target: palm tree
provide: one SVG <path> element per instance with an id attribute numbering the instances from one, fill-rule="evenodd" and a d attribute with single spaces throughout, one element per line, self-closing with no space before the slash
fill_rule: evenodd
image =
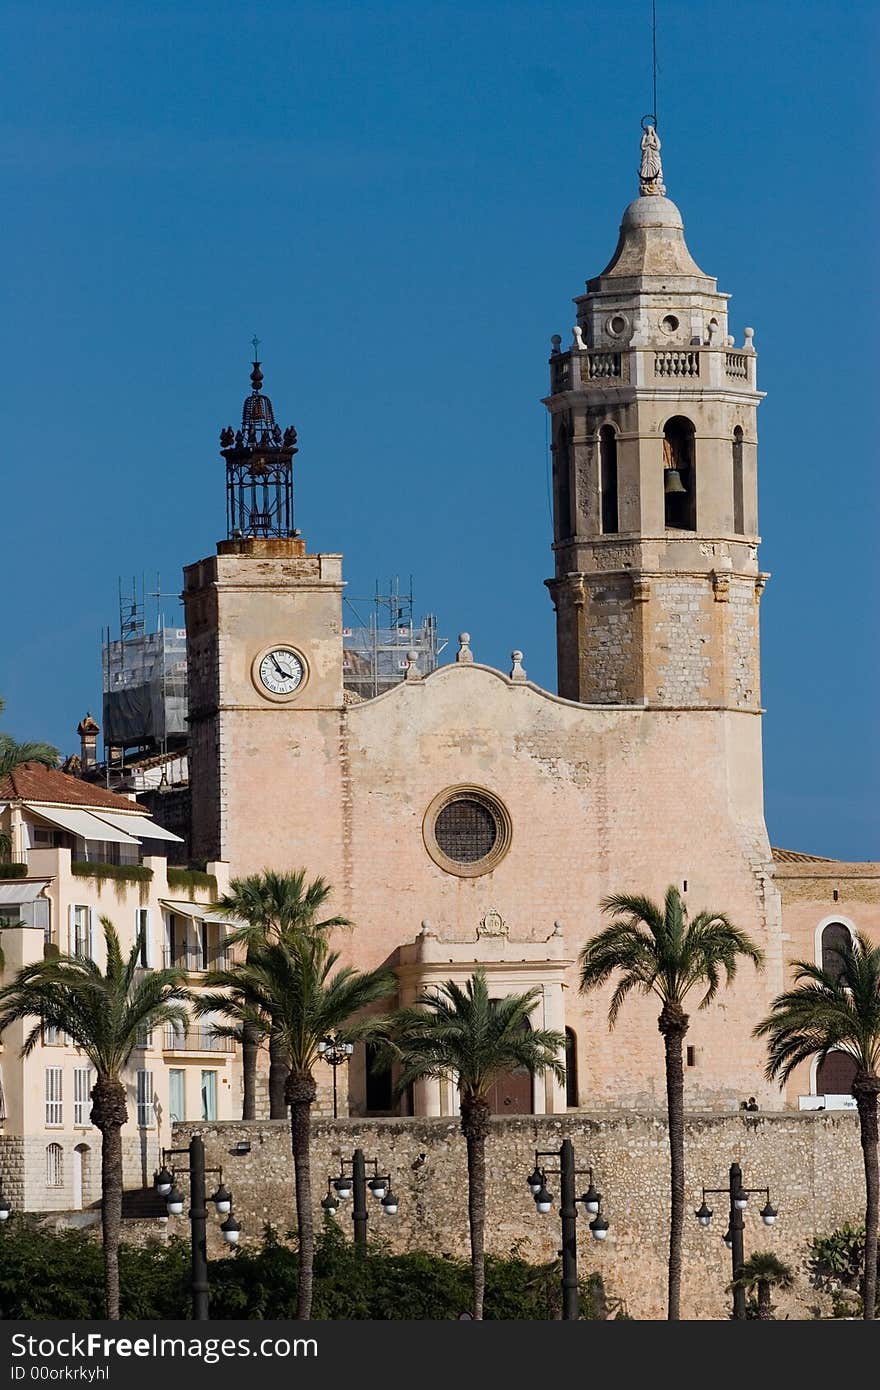
<path id="1" fill-rule="evenodd" d="M 229 890 L 220 901 L 221 910 L 241 920 L 245 924 L 228 936 L 228 944 L 244 943 L 248 951 L 266 940 L 276 940 L 285 932 L 309 931 L 320 932 L 351 925 L 347 919 L 338 915 L 320 920 L 320 915 L 332 890 L 324 878 L 318 877 L 306 884 L 305 869 L 286 874 L 267 869 L 260 873 L 233 879 Z M 243 1067 L 243 1096 L 242 1119 L 255 1119 L 256 1064 L 262 1032 L 256 1020 L 242 1023 L 240 1035 Z M 286 1118 L 285 1084 L 288 1069 L 276 1037 L 270 1033 L 269 1042 L 270 1059 L 269 1086 L 270 1119 Z"/>
<path id="2" fill-rule="evenodd" d="M 289 1067 L 284 1094 L 290 1113 L 299 1249 L 297 1318 L 308 1319 L 311 1314 L 314 1244 L 310 1165 L 311 1109 L 317 1093 L 314 1071 L 320 1042 L 331 1032 L 353 1041 L 378 1033 L 383 1021 L 375 1017 L 355 1019 L 364 1009 L 395 992 L 397 979 L 391 971 L 380 969 L 361 973 L 350 965 L 336 969 L 340 953 L 331 951 L 325 932 L 295 932 L 252 945 L 247 959 L 224 970 L 210 972 L 205 981 L 207 988 L 194 1002 L 197 1014 L 224 1014 L 236 1028 L 263 1019 L 277 1040 L 282 1056 Z"/>
<path id="3" fill-rule="evenodd" d="M 467 1145 L 468 1206 L 473 1278 L 473 1318 L 482 1320 L 485 1282 L 484 1239 L 486 1203 L 485 1142 L 489 1131 L 490 1107 L 487 1095 L 501 1074 L 524 1066 L 533 1075 L 548 1069 L 562 1082 L 566 1073 L 558 1058 L 566 1043 L 562 1033 L 529 1028 L 529 1019 L 542 994 L 538 987 L 499 999 L 490 999 L 485 971 L 480 968 L 462 987 L 450 979 L 434 991 L 422 993 L 414 1006 L 400 1010 L 391 1019 L 392 1040 L 387 1050 L 399 1063 L 398 1094 L 418 1079 L 451 1077 L 457 1080 L 460 1093 L 461 1128 Z"/>
<path id="4" fill-rule="evenodd" d="M 186 1021 L 184 973 L 173 970 L 140 971 L 142 936 L 123 959 L 118 936 L 111 920 L 102 917 L 107 962 L 105 973 L 92 959 L 64 954 L 25 966 L 0 993 L 0 1034 L 16 1021 L 36 1019 L 22 1046 L 21 1056 L 30 1056 L 40 1040 L 43 1029 L 49 1025 L 67 1034 L 87 1058 L 96 1072 L 90 1119 L 102 1135 L 102 1220 L 106 1310 L 108 1319 L 120 1318 L 118 1254 L 123 1182 L 121 1131 L 128 1118 L 122 1074 L 142 1034 L 157 1026 Z"/>
<path id="5" fill-rule="evenodd" d="M 866 1189 L 865 1252 L 863 1287 L 864 1319 L 875 1319 L 877 1290 L 878 1217 L 880 1213 L 880 1176 L 878 1172 L 878 1095 L 880 1091 L 880 945 L 875 945 L 862 933 L 836 954 L 838 958 L 828 970 L 805 961 L 792 962 L 796 987 L 777 996 L 771 1003 L 771 1013 L 756 1027 L 755 1035 L 768 1038 L 767 1077 L 784 1083 L 799 1064 L 817 1056 L 822 1062 L 833 1049 L 852 1056 L 857 1069 L 851 1088 L 858 1110 Z"/>
<path id="6" fill-rule="evenodd" d="M 690 1022 L 683 1005 L 692 988 L 706 989 L 698 1007 L 705 1008 L 715 999 L 723 970 L 728 986 L 736 976 L 738 956 L 750 958 L 758 969 L 763 965 L 763 954 L 748 935 L 733 925 L 725 914 L 703 910 L 691 922 L 677 888 L 668 887 L 662 907 L 641 895 L 610 895 L 601 902 L 601 909 L 615 919 L 584 946 L 579 958 L 583 994 L 604 984 L 614 975 L 619 975 L 609 1006 L 609 1028 L 613 1028 L 624 1000 L 634 988 L 645 995 L 656 994 L 662 1005 L 657 1026 L 664 1039 L 671 1178 L 671 1194 L 668 1293 L 668 1319 L 680 1318 L 681 1258 L 684 1205 L 684 1111 L 683 1042 Z"/>
<path id="7" fill-rule="evenodd" d="M 792 1270 L 772 1252 L 755 1252 L 741 1268 L 739 1276 L 731 1287 L 741 1287 L 750 1292 L 757 1290 L 757 1317 L 761 1320 L 769 1320 L 773 1317 L 770 1296 L 772 1287 L 787 1289 L 792 1287 L 794 1276 Z"/>

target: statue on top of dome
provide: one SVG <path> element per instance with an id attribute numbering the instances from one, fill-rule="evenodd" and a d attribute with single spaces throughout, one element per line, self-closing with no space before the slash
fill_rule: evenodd
<path id="1" fill-rule="evenodd" d="M 653 124 L 649 120 L 643 127 L 641 146 L 642 153 L 639 176 L 641 196 L 657 195 L 661 196 L 665 194 L 665 190 L 660 153 L 660 141 Z"/>

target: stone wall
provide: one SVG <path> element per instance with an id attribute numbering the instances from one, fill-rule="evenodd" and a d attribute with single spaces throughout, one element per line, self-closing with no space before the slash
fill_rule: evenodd
<path id="1" fill-rule="evenodd" d="M 729 1306 L 730 1254 L 721 1240 L 727 1224 L 727 1198 L 709 1198 L 716 1215 L 708 1231 L 699 1227 L 691 1214 L 701 1201 L 701 1186 L 723 1187 L 732 1161 L 741 1162 L 747 1186 L 768 1186 L 780 1217 L 772 1229 L 765 1228 L 757 1215 L 764 1198 L 753 1199 L 746 1213 L 745 1251 L 771 1250 L 798 1270 L 797 1286 L 790 1296 L 780 1295 L 780 1312 L 804 1318 L 819 1298 L 806 1279 L 806 1244 L 811 1235 L 829 1232 L 844 1221 L 863 1221 L 863 1176 L 857 1118 L 851 1114 L 758 1114 L 690 1114 L 686 1122 L 687 1183 L 684 1246 L 683 1314 L 691 1318 L 724 1318 Z M 487 1145 L 487 1249 L 501 1254 L 516 1246 L 533 1259 L 551 1259 L 559 1247 L 558 1176 L 548 1182 L 557 1199 L 552 1215 L 539 1217 L 525 1184 L 538 1148 L 557 1149 L 563 1137 L 571 1137 L 579 1165 L 593 1164 L 610 1230 L 604 1246 L 590 1240 L 585 1219 L 578 1224 L 581 1271 L 600 1270 L 611 1295 L 623 1298 L 631 1316 L 656 1319 L 664 1316 L 668 1225 L 668 1149 L 665 1117 L 658 1112 L 494 1119 Z M 423 1249 L 454 1256 L 468 1252 L 467 1199 L 464 1142 L 456 1119 L 316 1121 L 311 1155 L 316 1218 L 328 1177 L 338 1173 L 341 1154 L 349 1157 L 356 1146 L 389 1170 L 400 1204 L 396 1218 L 386 1218 L 370 1198 L 371 1231 L 384 1237 L 395 1250 Z M 266 1222 L 283 1231 L 293 1223 L 293 1183 L 289 1128 L 281 1121 L 175 1126 L 175 1142 L 183 1145 L 194 1131 L 205 1137 L 209 1165 L 222 1164 L 246 1242 L 258 1240 Z M 253 1147 L 247 1156 L 232 1155 L 232 1145 L 246 1137 Z M 336 1218 L 350 1232 L 350 1202 Z"/>

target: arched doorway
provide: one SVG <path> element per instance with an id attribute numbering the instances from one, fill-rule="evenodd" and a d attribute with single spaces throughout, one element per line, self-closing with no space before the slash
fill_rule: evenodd
<path id="1" fill-rule="evenodd" d="M 821 1095 L 851 1095 L 852 1082 L 858 1069 L 855 1061 L 849 1054 L 839 1051 L 831 1051 L 817 1067 L 816 1080 L 816 1094 Z"/>
<path id="2" fill-rule="evenodd" d="M 577 1108 L 579 1104 L 579 1095 L 577 1065 L 577 1041 L 575 1031 L 569 1027 L 565 1027 L 566 1104 L 568 1108 Z"/>
<path id="3" fill-rule="evenodd" d="M 512 1071 L 499 1075 L 490 1090 L 487 1097 L 491 1113 L 498 1116 L 511 1115 L 525 1115 L 534 1113 L 533 1092 L 533 1079 L 527 1068 L 518 1068 Z M 531 1031 L 529 1021 L 524 1018 L 522 1026 L 524 1031 Z"/>
<path id="4" fill-rule="evenodd" d="M 72 1205 L 74 1210 L 82 1210 L 90 1193 L 90 1148 L 86 1143 L 75 1146 L 73 1153 L 72 1184 Z"/>

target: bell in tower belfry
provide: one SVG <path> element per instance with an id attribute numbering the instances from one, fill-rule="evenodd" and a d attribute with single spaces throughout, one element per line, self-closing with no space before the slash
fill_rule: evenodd
<path id="1" fill-rule="evenodd" d="M 751 328 L 738 347 L 728 329 L 728 298 L 689 254 L 680 211 L 665 194 L 659 136 L 651 123 L 643 127 L 638 197 L 625 209 L 611 262 L 576 300 L 577 318 L 569 348 L 554 337 L 547 404 L 551 416 L 555 574 L 548 584 L 556 610 L 559 694 L 586 703 L 759 711 L 758 599 L 767 577 L 758 570 L 756 411 L 763 394 L 756 388 L 756 359 Z"/>

